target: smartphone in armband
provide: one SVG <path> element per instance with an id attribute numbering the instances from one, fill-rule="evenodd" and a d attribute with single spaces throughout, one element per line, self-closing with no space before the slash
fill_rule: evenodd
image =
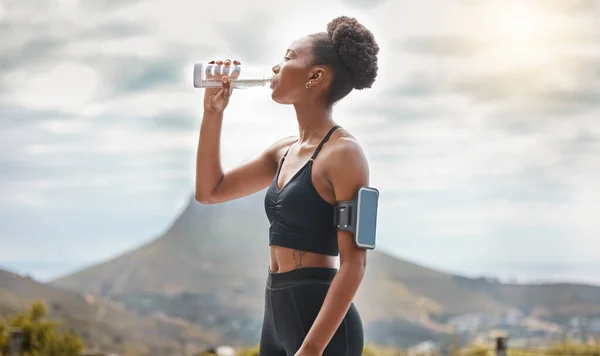
<path id="1" fill-rule="evenodd" d="M 374 249 L 376 245 L 376 234 L 378 205 L 379 191 L 374 187 L 360 186 L 354 199 L 349 201 L 340 201 L 335 204 L 334 225 L 338 230 L 347 231 L 352 233 L 357 246 L 364 249 Z"/>

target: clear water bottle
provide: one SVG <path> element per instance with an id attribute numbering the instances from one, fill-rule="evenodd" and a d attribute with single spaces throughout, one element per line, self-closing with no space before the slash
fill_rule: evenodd
<path id="1" fill-rule="evenodd" d="M 266 87 L 270 85 L 273 74 L 272 68 L 254 66 L 232 65 L 228 66 L 215 64 L 196 63 L 194 66 L 193 81 L 194 88 L 213 88 L 222 86 L 221 78 L 226 75 L 230 77 L 231 81 L 232 87 L 236 89 L 245 89 L 255 87 Z"/>

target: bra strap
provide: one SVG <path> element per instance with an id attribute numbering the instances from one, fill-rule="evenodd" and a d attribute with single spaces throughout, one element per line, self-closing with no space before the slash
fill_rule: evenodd
<path id="1" fill-rule="evenodd" d="M 295 142 L 291 144 L 287 149 L 283 156 L 282 155 L 282 160 L 285 159 L 285 158 L 287 155 L 292 146 Z"/>
<path id="2" fill-rule="evenodd" d="M 335 126 L 331 128 L 322 140 L 317 148 L 311 157 L 311 160 L 314 160 L 320 151 L 322 147 L 329 139 L 332 134 L 336 129 L 340 127 L 339 125 L 335 125 Z"/>

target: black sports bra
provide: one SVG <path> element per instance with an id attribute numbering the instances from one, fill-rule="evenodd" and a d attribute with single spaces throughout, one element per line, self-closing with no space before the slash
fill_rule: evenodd
<path id="1" fill-rule="evenodd" d="M 269 234 L 269 245 L 276 245 L 311 252 L 334 256 L 338 256 L 337 233 L 333 223 L 334 206 L 320 196 L 312 183 L 311 175 L 313 162 L 324 144 L 335 130 L 341 126 L 337 125 L 332 127 L 320 143 L 308 162 L 301 168 L 280 191 L 278 184 L 279 174 L 289 148 L 280 161 L 277 172 L 271 184 L 266 191 L 264 203 L 266 214 L 270 223 Z"/>

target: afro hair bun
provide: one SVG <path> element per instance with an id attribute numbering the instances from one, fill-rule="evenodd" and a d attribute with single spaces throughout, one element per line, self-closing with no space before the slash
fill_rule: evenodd
<path id="1" fill-rule="evenodd" d="M 327 33 L 334 44 L 342 60 L 351 73 L 354 79 L 354 88 L 359 89 L 370 88 L 376 79 L 378 68 L 378 62 L 377 55 L 379 51 L 379 47 L 375 40 L 373 35 L 367 28 L 362 25 L 354 18 L 345 16 L 341 16 L 332 20 L 327 26 Z"/>

